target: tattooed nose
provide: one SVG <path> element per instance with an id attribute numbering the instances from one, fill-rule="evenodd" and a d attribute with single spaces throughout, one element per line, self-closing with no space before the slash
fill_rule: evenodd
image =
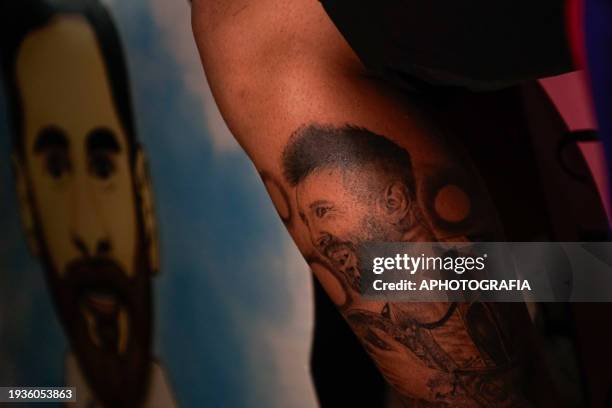
<path id="1" fill-rule="evenodd" d="M 317 240 L 316 245 L 318 249 L 322 251 L 330 244 L 331 240 L 331 236 L 328 234 L 322 234 Z"/>

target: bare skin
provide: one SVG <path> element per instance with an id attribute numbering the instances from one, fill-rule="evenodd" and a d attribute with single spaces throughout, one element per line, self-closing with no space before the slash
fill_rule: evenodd
<path id="1" fill-rule="evenodd" d="M 206 74 L 218 105 L 234 136 L 254 163 L 282 219 L 315 274 L 391 385 L 397 390 L 406 406 L 450 406 L 471 407 L 558 406 L 541 379 L 531 325 L 524 305 L 371 302 L 362 299 L 359 290 L 360 268 L 355 252 L 364 241 L 432 241 L 503 240 L 496 214 L 475 168 L 459 147 L 450 144 L 446 136 L 430 121 L 424 108 L 375 79 L 370 77 L 316 1 L 243 0 L 196 0 L 193 4 L 193 28 Z"/>

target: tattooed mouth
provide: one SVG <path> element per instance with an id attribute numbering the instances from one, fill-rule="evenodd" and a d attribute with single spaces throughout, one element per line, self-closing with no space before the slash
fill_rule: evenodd
<path id="1" fill-rule="evenodd" d="M 344 274 L 352 288 L 359 292 L 360 286 L 360 274 L 357 265 L 357 257 L 353 245 L 350 243 L 342 243 L 336 242 L 330 244 L 325 247 L 324 252 L 325 255 L 336 268 Z"/>
<path id="2" fill-rule="evenodd" d="M 328 259 L 332 262 L 334 266 L 341 268 L 354 267 L 356 266 L 356 261 L 355 252 L 351 243 L 345 243 L 335 242 L 325 246 L 323 253 L 326 257 Z"/>
<path id="3" fill-rule="evenodd" d="M 335 245 L 336 248 L 328 248 L 326 251 L 326 256 L 337 266 L 341 267 L 345 267 L 352 259 L 352 251 L 344 245 L 340 244 L 341 245 Z"/>

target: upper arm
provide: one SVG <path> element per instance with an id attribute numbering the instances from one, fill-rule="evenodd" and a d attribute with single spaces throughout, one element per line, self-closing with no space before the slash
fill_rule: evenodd
<path id="1" fill-rule="evenodd" d="M 319 2 L 313 0 L 286 2 L 275 0 L 240 1 L 195 0 L 193 12 L 193 25 L 203 64 L 216 101 L 229 128 L 260 171 L 280 177 L 282 173 L 280 158 L 292 133 L 308 124 L 352 125 L 389 138 L 409 152 L 414 165 L 419 188 L 426 190 L 419 197 L 427 208 L 433 206 L 436 192 L 424 180 L 441 180 L 451 175 L 471 194 L 470 200 L 479 214 L 480 223 L 464 233 L 472 235 L 489 235 L 498 232 L 494 213 L 477 174 L 459 150 L 451 146 L 438 127 L 434 125 L 425 112 L 409 99 L 368 74 L 328 17 Z M 486 223 L 493 231 L 485 231 Z"/>
<path id="2" fill-rule="evenodd" d="M 193 4 L 194 31 L 208 80 L 226 122 L 259 171 L 281 217 L 313 271 L 377 363 L 386 378 L 406 397 L 436 402 L 508 406 L 524 401 L 513 377 L 518 363 L 514 355 L 503 362 L 486 356 L 487 350 L 507 349 L 500 325 L 508 325 L 497 307 L 477 303 L 458 306 L 440 303 L 406 305 L 362 300 L 358 286 L 360 273 L 354 250 L 362 240 L 407 241 L 463 240 L 477 237 L 500 238 L 496 214 L 480 178 L 467 156 L 429 119 L 425 110 L 368 74 L 315 0 L 285 2 L 278 0 L 237 1 L 199 0 Z M 525 332 L 529 331 L 527 315 L 521 305 L 515 305 L 513 321 L 520 321 Z M 473 322 L 478 330 L 466 328 L 468 316 L 481 316 Z M 425 328 L 417 323 L 439 321 L 441 327 Z M 486 338 L 473 338 L 483 330 Z M 463 377 L 456 372 L 468 372 Z"/>

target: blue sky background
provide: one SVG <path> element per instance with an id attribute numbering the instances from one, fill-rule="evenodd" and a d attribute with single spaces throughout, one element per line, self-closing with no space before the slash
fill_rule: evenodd
<path id="1" fill-rule="evenodd" d="M 107 1 L 123 39 L 129 65 L 138 134 L 149 156 L 160 232 L 162 264 L 160 275 L 155 279 L 156 327 L 156 352 L 167 372 L 181 406 L 274 407 L 314 407 L 314 396 L 308 376 L 308 355 L 312 325 L 311 286 L 307 269 L 278 219 L 253 167 L 231 138 L 212 101 L 190 32 L 189 10 L 186 1 L 150 0 Z M 62 385 L 63 360 L 67 344 L 52 308 L 39 266 L 27 253 L 20 228 L 9 163 L 10 146 L 4 96 L 0 95 L 0 173 L 0 374 L 0 385 Z"/>

